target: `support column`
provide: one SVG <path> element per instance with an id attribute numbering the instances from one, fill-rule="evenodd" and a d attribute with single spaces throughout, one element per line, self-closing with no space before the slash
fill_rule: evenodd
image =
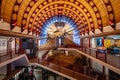
<path id="1" fill-rule="evenodd" d="M 61 36 L 61 47 L 65 48 L 63 47 L 65 47 L 64 44 L 64 38 L 65 37 Z"/>
<path id="2" fill-rule="evenodd" d="M 83 37 L 81 40 L 81 45 L 83 48 Z"/>
<path id="3" fill-rule="evenodd" d="M 1 18 L 1 14 L 2 16 L 1 11 L 2 0 L 0 0 L 0 20 Z"/>
<path id="4" fill-rule="evenodd" d="M 7 76 L 9 76 L 10 75 L 12 71 L 12 66 L 10 62 L 8 65 L 7 63 Z"/>
<path id="5" fill-rule="evenodd" d="M 16 41 L 16 37 L 15 39 L 15 55 L 17 53 L 17 49 L 16 48 L 17 44 Z"/>
<path id="6" fill-rule="evenodd" d="M 89 55 L 91 55 L 91 48 L 90 50 L 91 46 L 91 38 L 89 38 Z M 90 57 L 88 61 L 89 63 L 89 67 L 91 67 L 91 61 Z"/>
<path id="7" fill-rule="evenodd" d="M 91 43 L 90 45 L 91 39 L 89 38 L 88 37 L 89 41 L 89 48 L 91 47 Z"/>
<path id="8" fill-rule="evenodd" d="M 103 74 L 105 74 L 105 67 L 103 65 Z M 104 38 L 103 36 L 102 43 L 104 47 Z M 106 52 L 105 54 L 105 63 L 106 61 Z"/>
<path id="9" fill-rule="evenodd" d="M 56 74 L 54 72 L 54 80 L 56 80 Z"/>
<path id="10" fill-rule="evenodd" d="M 103 74 L 105 74 L 105 67 L 103 65 Z"/>
<path id="11" fill-rule="evenodd" d="M 83 51 L 83 37 L 81 40 L 81 51 Z"/>
<path id="12" fill-rule="evenodd" d="M 59 46 L 59 37 L 56 37 L 55 42 L 55 47 L 58 48 Z"/>

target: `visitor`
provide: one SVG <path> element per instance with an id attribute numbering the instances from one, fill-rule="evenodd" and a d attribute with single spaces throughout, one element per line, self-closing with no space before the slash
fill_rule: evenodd
<path id="1" fill-rule="evenodd" d="M 34 73 L 34 66 L 31 66 L 31 69 L 29 73 L 30 77 L 30 80 L 36 80 Z"/>

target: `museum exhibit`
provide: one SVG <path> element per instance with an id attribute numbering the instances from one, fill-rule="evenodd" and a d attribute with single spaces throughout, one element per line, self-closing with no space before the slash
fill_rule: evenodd
<path id="1" fill-rule="evenodd" d="M 120 80 L 120 0 L 0 0 L 0 80 Z"/>

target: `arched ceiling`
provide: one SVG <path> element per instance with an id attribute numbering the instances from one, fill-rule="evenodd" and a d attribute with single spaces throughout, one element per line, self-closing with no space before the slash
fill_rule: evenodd
<path id="1" fill-rule="evenodd" d="M 40 36 L 43 37 L 46 35 L 47 36 L 49 32 L 47 32 L 48 30 L 52 32 L 52 33 L 57 32 L 61 34 L 62 37 L 64 35 L 65 37 L 65 34 L 70 34 L 68 33 L 73 32 L 73 36 L 76 37 L 77 36 L 78 38 L 77 33 L 80 37 L 79 33 L 80 33 L 76 23 L 74 22 L 75 21 L 70 18 L 62 15 L 58 15 L 60 16 L 55 16 L 48 19 L 44 24 L 41 29 L 41 33 Z M 52 30 L 49 30 L 50 29 Z"/>
<path id="2" fill-rule="evenodd" d="M 1 16 L 0 18 L 9 23 L 12 25 L 12 24 L 16 24 L 17 26 L 21 27 L 21 31 L 28 30 L 28 33 L 33 31 L 37 33 L 35 34 L 39 34 L 41 29 L 41 28 L 45 22 L 45 21 L 51 17 L 58 15 L 63 15 L 69 17 L 74 20 L 78 27 L 79 27 L 81 35 L 82 34 L 87 33 L 90 31 L 95 31 L 95 29 L 99 29 L 102 31 L 104 27 L 111 24 L 111 23 L 116 24 L 114 23 L 120 22 L 120 0 L 2 0 L 1 3 Z M 13 28 L 14 28 L 14 26 L 10 26 Z"/>

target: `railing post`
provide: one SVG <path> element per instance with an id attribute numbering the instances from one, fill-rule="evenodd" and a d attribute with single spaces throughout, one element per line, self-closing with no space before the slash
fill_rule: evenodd
<path id="1" fill-rule="evenodd" d="M 105 67 L 103 65 L 103 74 L 105 74 Z"/>
<path id="2" fill-rule="evenodd" d="M 105 61 L 107 64 L 107 53 L 105 53 Z"/>
<path id="3" fill-rule="evenodd" d="M 10 49 L 10 59 L 12 59 L 12 51 Z"/>
<path id="4" fill-rule="evenodd" d="M 73 79 L 75 76 L 74 70 L 73 69 Z"/>
<path id="5" fill-rule="evenodd" d="M 59 70 L 60 73 L 60 65 L 58 60 L 57 59 L 57 63 Z"/>
<path id="6" fill-rule="evenodd" d="M 1 53 L 0 55 L 0 64 L 1 62 Z"/>
<path id="7" fill-rule="evenodd" d="M 96 51 L 96 60 L 98 57 L 98 51 Z"/>
<path id="8" fill-rule="evenodd" d="M 89 55 L 91 55 L 91 49 L 89 47 Z"/>
<path id="9" fill-rule="evenodd" d="M 86 46 L 85 48 L 85 54 L 86 52 Z"/>
<path id="10" fill-rule="evenodd" d="M 38 65 L 40 62 L 39 61 L 39 57 L 38 60 Z"/>
<path id="11" fill-rule="evenodd" d="M 59 61 L 57 59 L 57 65 L 59 65 Z"/>
<path id="12" fill-rule="evenodd" d="M 47 66 L 49 66 L 49 59 L 47 59 Z"/>
<path id="13" fill-rule="evenodd" d="M 17 54 L 18 54 L 19 57 L 19 50 Z"/>
<path id="14" fill-rule="evenodd" d="M 17 54 L 17 48 L 16 50 L 17 45 L 16 38 L 15 39 L 15 54 Z"/>
<path id="15" fill-rule="evenodd" d="M 58 65 L 59 67 L 59 73 L 60 71 L 60 65 Z"/>

